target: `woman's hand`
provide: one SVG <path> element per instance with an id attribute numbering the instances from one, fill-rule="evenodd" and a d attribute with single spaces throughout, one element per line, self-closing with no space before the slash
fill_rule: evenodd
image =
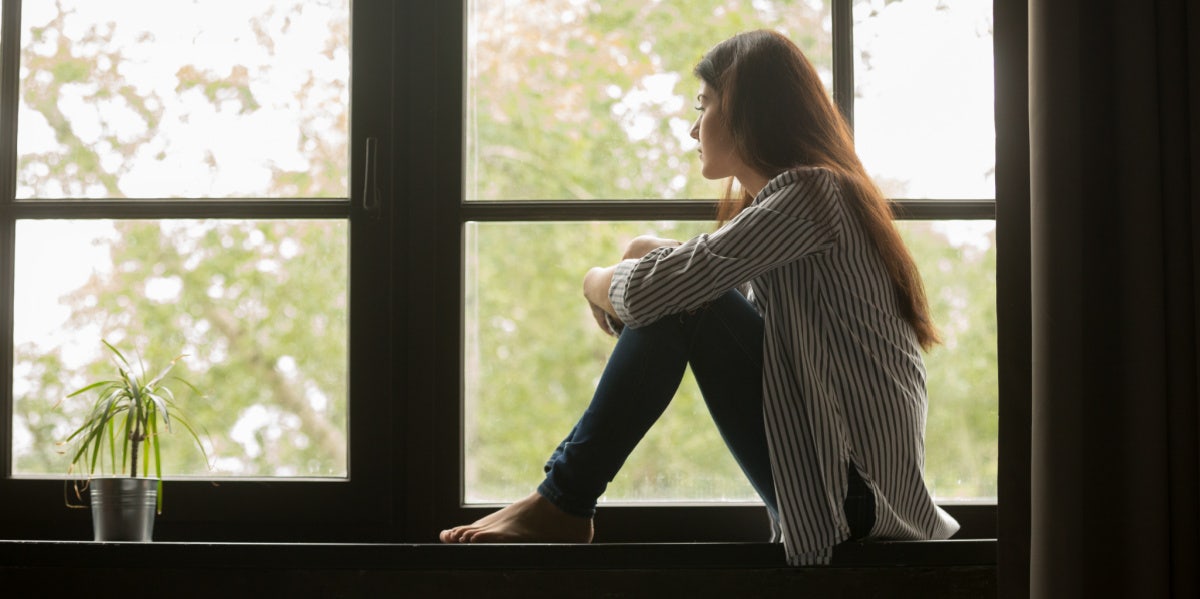
<path id="1" fill-rule="evenodd" d="M 608 293 L 616 267 L 616 265 L 606 267 L 592 267 L 585 276 L 583 283 L 583 290 L 585 298 L 604 312 L 615 316 L 615 311 L 609 298 Z"/>
<path id="2" fill-rule="evenodd" d="M 635 238 L 627 245 L 622 259 L 640 259 L 650 252 L 661 247 L 672 247 L 679 246 L 680 242 L 676 240 L 647 235 L 643 235 Z"/>
<path id="3" fill-rule="evenodd" d="M 616 266 L 607 267 L 592 267 L 585 276 L 583 283 L 583 289 L 584 295 L 590 306 L 594 318 L 602 330 L 609 334 L 615 334 L 619 331 L 613 330 L 608 321 L 610 317 L 615 324 L 620 322 L 616 315 L 610 299 L 608 293 Z"/>
<path id="4" fill-rule="evenodd" d="M 595 267 L 589 270 L 584 279 L 583 286 L 584 295 L 588 302 L 594 318 L 601 329 L 609 334 L 617 335 L 624 326 L 617 316 L 610 300 L 608 293 L 616 266 L 608 267 Z M 662 247 L 672 247 L 680 245 L 679 241 L 646 235 L 635 238 L 627 245 L 622 260 L 641 258 L 655 249 Z"/>
<path id="5" fill-rule="evenodd" d="M 608 314 L 595 304 L 589 302 L 589 304 L 593 318 L 601 330 L 612 336 L 618 336 L 621 331 L 624 327 L 623 323 L 616 317 Z"/>

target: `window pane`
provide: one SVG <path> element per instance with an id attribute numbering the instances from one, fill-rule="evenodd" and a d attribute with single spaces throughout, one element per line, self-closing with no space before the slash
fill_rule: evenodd
<path id="1" fill-rule="evenodd" d="M 943 343 L 926 355 L 928 402 L 926 437 L 926 479 L 934 496 L 939 499 L 976 500 L 995 500 L 997 494 L 998 418 L 997 333 L 995 290 L 995 221 L 901 221 L 897 224 L 921 271 L 934 320 L 943 338 Z"/>
<path id="2" fill-rule="evenodd" d="M 854 5 L 855 82 L 854 119 L 858 152 L 872 175 L 890 198 L 994 199 L 994 154 L 992 4 L 991 0 L 857 0 Z"/>
<path id="3" fill-rule="evenodd" d="M 465 322 L 465 485 L 467 501 L 511 501 L 526 495 L 541 481 L 544 462 L 585 409 L 615 341 L 597 328 L 579 290 L 583 274 L 593 265 L 615 261 L 623 244 L 638 234 L 654 232 L 661 236 L 684 239 L 709 228 L 700 223 L 467 223 Z M 733 460 L 712 423 L 690 374 L 664 415 L 636 449 L 602 500 L 753 500 L 757 497 Z"/>
<path id="4" fill-rule="evenodd" d="M 72 431 L 89 398 L 62 398 L 86 383 L 117 374 L 100 342 L 107 339 L 129 357 L 137 355 L 153 375 L 176 355 L 187 354 L 172 372 L 204 391 L 202 397 L 179 385 L 175 389 L 191 423 L 207 429 L 209 452 L 215 469 L 209 471 L 184 430 L 177 430 L 162 443 L 165 474 L 200 476 L 338 477 L 346 475 L 347 429 L 347 222 L 340 220 L 303 220 L 37 221 L 16 222 L 13 405 L 13 471 L 20 475 L 65 474 L 69 460 L 55 446 Z"/>
<path id="5" fill-rule="evenodd" d="M 701 178 L 689 132 L 696 113 L 693 109 L 699 84 L 691 74 L 695 62 L 714 44 L 743 30 L 764 27 L 779 29 L 796 41 L 831 83 L 831 46 L 828 2 L 808 0 L 686 0 L 585 2 L 580 0 L 468 0 L 466 125 L 466 195 L 468 200 L 549 199 L 712 198 L 719 193 L 717 185 Z"/>
<path id="6" fill-rule="evenodd" d="M 597 329 L 578 291 L 583 273 L 594 264 L 611 263 L 624 242 L 643 232 L 684 239 L 709 229 L 704 223 L 467 223 L 465 314 L 465 483 L 467 501 L 512 501 L 525 495 L 541 481 L 544 461 L 586 407 L 614 342 Z M 994 499 L 996 492 L 996 429 L 997 415 L 994 222 L 988 221 L 899 222 L 900 227 L 922 270 L 935 317 L 946 342 L 927 356 L 929 395 L 926 456 L 927 478 L 937 498 Z M 675 399 L 611 485 L 604 500 L 752 500 L 756 497 L 716 432 L 690 375 Z"/>
<path id="7" fill-rule="evenodd" d="M 113 2 L 28 0 L 22 4 L 21 98 L 18 133 L 18 198 L 307 197 L 346 197 L 348 161 L 349 0 L 249 0 L 216 4 L 181 0 L 150 0 Z"/>

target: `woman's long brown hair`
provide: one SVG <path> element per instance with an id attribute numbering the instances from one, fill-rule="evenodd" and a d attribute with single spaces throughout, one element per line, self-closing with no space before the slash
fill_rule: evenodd
<path id="1" fill-rule="evenodd" d="M 749 167 L 769 178 L 801 166 L 821 166 L 835 173 L 846 200 L 877 246 L 896 294 L 903 317 L 911 324 L 923 349 L 927 350 L 939 342 L 938 332 L 932 322 L 921 277 L 913 259 L 892 222 L 893 216 L 885 198 L 866 172 L 855 151 L 851 129 L 830 98 L 814 67 L 795 44 L 781 34 L 766 29 L 739 34 L 713 47 L 696 66 L 694 72 L 719 98 L 721 111 L 728 121 L 736 152 Z M 735 197 L 731 180 L 725 198 L 718 207 L 718 221 L 727 221 L 753 201 L 744 191 Z"/>

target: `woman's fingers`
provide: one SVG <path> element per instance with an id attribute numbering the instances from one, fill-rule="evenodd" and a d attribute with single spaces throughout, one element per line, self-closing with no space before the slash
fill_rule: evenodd
<path id="1" fill-rule="evenodd" d="M 617 332 L 613 330 L 609 323 L 609 317 L 600 307 L 593 303 L 589 302 L 593 317 L 601 330 L 610 335 L 615 336 Z"/>

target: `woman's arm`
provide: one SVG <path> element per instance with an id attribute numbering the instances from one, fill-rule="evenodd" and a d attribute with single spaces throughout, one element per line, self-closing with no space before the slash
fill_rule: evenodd
<path id="1" fill-rule="evenodd" d="M 715 232 L 698 236 L 677 247 L 655 249 L 639 260 L 627 260 L 619 263 L 611 277 L 609 296 L 615 312 L 625 325 L 635 327 L 650 323 L 665 315 L 693 308 L 778 266 L 832 249 L 840 235 L 843 219 L 839 191 L 831 174 L 823 169 L 804 169 L 780 175 L 781 185 L 759 202 L 747 208 Z"/>
<path id="2" fill-rule="evenodd" d="M 644 235 L 635 238 L 627 245 L 622 260 L 635 259 L 640 259 L 652 251 L 661 247 L 675 247 L 681 245 L 681 242 L 677 240 L 657 237 L 648 235 Z"/>

